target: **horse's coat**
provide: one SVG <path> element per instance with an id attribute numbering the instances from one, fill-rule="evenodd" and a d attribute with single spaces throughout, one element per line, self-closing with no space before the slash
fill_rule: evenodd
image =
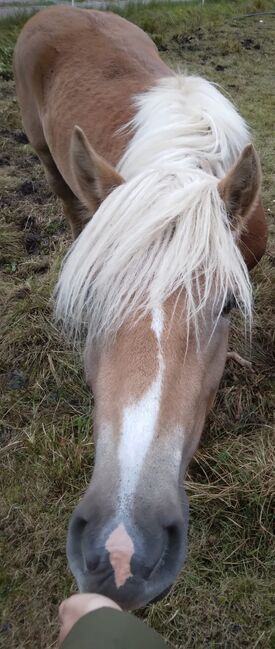
<path id="1" fill-rule="evenodd" d="M 128 609 L 142 606 L 168 589 L 186 559 L 188 508 L 183 482 L 185 470 L 198 445 L 206 417 L 214 401 L 226 359 L 230 306 L 233 296 L 247 319 L 251 318 L 251 288 L 248 272 L 265 253 L 266 223 L 259 197 L 261 176 L 258 158 L 250 142 L 248 127 L 232 105 L 208 80 L 176 74 L 162 62 L 154 44 L 142 30 L 114 14 L 55 6 L 32 17 L 21 32 L 14 54 L 16 87 L 26 134 L 43 163 L 50 186 L 61 199 L 76 240 L 64 263 L 57 288 L 57 313 L 69 334 L 86 335 L 85 366 L 88 381 L 93 390 L 95 402 L 94 425 L 96 460 L 91 484 L 71 519 L 66 553 L 80 590 L 103 592 Z"/>

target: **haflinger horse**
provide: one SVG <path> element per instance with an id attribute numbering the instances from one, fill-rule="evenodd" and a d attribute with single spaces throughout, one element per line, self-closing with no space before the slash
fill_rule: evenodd
<path id="1" fill-rule="evenodd" d="M 185 471 L 199 443 L 205 420 L 214 400 L 225 365 L 231 307 L 236 304 L 248 322 L 251 317 L 251 287 L 248 271 L 260 260 L 266 245 L 266 222 L 260 199 L 261 170 L 246 124 L 228 99 L 211 83 L 199 77 L 176 74 L 160 58 L 154 43 L 141 29 L 115 14 L 56 6 L 40 12 L 29 20 L 19 36 L 14 57 L 16 88 L 25 130 L 43 165 L 51 188 L 62 200 L 75 241 L 64 261 L 56 291 L 56 314 L 67 335 L 85 337 L 85 369 L 95 399 L 94 430 L 96 457 L 92 481 L 70 520 L 67 544 L 68 560 L 80 590 L 106 594 L 128 609 L 141 607 L 166 593 L 185 561 L 187 549 L 188 505 L 183 483 Z"/>

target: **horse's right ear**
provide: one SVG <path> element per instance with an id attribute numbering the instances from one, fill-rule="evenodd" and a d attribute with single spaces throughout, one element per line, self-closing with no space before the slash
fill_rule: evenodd
<path id="1" fill-rule="evenodd" d="M 233 228 L 237 229 L 241 232 L 246 225 L 257 200 L 259 194 L 261 183 L 261 169 L 259 159 L 253 146 L 251 144 L 246 146 L 236 163 L 225 177 L 219 184 L 219 192 L 225 204 Z"/>
<path id="2" fill-rule="evenodd" d="M 70 151 L 71 159 L 71 164 L 75 179 L 79 189 L 80 196 L 84 204 L 94 213 L 98 208 L 101 203 L 113 189 L 123 183 L 124 181 L 118 172 L 103 158 L 95 152 L 81 128 L 75 126 L 72 134 Z"/>
<path id="3" fill-rule="evenodd" d="M 248 145 L 244 149 L 236 163 L 225 177 L 219 183 L 218 188 L 225 205 L 232 229 L 234 230 L 240 248 L 249 270 L 255 266 L 261 258 L 265 251 L 267 239 L 267 225 L 263 208 L 259 196 L 261 184 L 261 169 L 259 159 L 253 145 Z"/>

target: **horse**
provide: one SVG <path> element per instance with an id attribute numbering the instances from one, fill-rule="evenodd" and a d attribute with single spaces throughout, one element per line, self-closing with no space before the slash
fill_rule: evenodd
<path id="1" fill-rule="evenodd" d="M 252 311 L 250 272 L 265 252 L 267 229 L 261 198 L 261 167 L 247 125 L 229 99 L 211 81 L 195 76 L 177 73 L 161 60 L 155 44 L 140 28 L 113 13 L 65 7 L 51 7 L 36 14 L 27 22 L 19 36 L 14 53 L 14 73 L 24 129 L 43 166 L 51 189 L 62 201 L 74 240 L 62 266 L 55 293 L 56 316 L 68 339 L 83 341 L 86 379 L 94 395 L 93 431 L 96 451 L 92 480 L 70 519 L 67 540 L 67 559 L 80 591 L 103 593 L 131 611 L 162 597 L 170 589 L 185 561 L 187 553 L 188 503 L 184 485 L 185 472 L 197 448 L 207 416 L 213 404 L 225 366 L 231 309 L 239 307 L 249 327 Z"/>

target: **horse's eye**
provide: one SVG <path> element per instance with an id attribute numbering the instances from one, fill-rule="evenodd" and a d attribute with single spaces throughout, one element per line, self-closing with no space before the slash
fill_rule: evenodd
<path id="1" fill-rule="evenodd" d="M 230 295 L 226 300 L 221 315 L 224 316 L 228 315 L 233 308 L 236 308 L 237 304 L 234 296 L 232 295 Z"/>

